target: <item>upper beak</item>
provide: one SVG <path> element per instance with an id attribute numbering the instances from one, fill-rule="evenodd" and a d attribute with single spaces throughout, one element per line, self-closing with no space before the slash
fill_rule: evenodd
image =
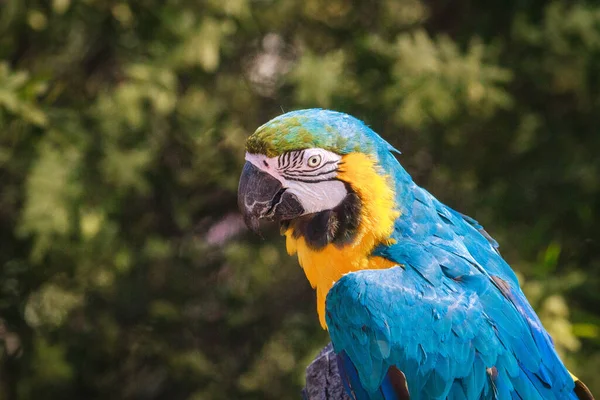
<path id="1" fill-rule="evenodd" d="M 238 191 L 238 206 L 249 229 L 256 233 L 259 232 L 259 219 L 276 220 L 282 220 L 291 219 L 299 216 L 304 213 L 304 209 L 296 196 L 285 189 L 279 181 L 268 173 L 262 171 L 250 162 L 245 163 L 240 179 Z"/>

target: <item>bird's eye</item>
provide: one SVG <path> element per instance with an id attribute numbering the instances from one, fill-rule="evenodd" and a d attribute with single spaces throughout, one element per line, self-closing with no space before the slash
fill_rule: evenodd
<path id="1" fill-rule="evenodd" d="M 319 155 L 314 155 L 310 157 L 309 157 L 307 161 L 307 165 L 312 168 L 317 167 L 321 162 L 321 156 Z"/>

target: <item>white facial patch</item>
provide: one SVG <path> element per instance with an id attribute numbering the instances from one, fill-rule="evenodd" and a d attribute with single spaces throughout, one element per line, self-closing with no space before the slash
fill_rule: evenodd
<path id="1" fill-rule="evenodd" d="M 291 193 L 295 194 L 304 207 L 305 215 L 333 208 L 340 204 L 347 194 L 346 188 L 344 183 L 336 179 L 341 156 L 332 152 L 318 148 L 308 149 L 288 152 L 276 157 L 269 158 L 265 155 L 246 153 L 246 160 L 278 180 Z"/>

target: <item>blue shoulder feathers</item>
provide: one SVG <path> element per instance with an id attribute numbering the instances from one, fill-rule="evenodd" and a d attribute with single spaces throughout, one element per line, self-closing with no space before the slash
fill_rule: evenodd
<path id="1" fill-rule="evenodd" d="M 428 399 L 545 399 L 577 399 L 572 378 L 558 357 L 548 335 L 520 289 L 516 276 L 499 254 L 496 243 L 476 221 L 444 206 L 431 195 L 411 182 L 410 189 L 401 193 L 402 216 L 397 220 L 393 245 L 376 247 L 374 254 L 394 261 L 399 266 L 386 270 L 367 270 L 347 274 L 334 285 L 327 297 L 327 322 L 332 340 L 349 387 L 356 399 L 398 399 L 407 398 L 403 387 L 409 391 L 411 400 Z"/>

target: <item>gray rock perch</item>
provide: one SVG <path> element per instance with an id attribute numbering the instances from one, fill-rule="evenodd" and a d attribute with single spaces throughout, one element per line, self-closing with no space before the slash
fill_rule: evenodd
<path id="1" fill-rule="evenodd" d="M 330 342 L 319 354 L 311 364 L 307 367 L 306 374 L 306 385 L 302 393 L 304 400 L 352 400 L 345 392 L 341 379 L 338 372 L 338 366 L 335 353 Z"/>

